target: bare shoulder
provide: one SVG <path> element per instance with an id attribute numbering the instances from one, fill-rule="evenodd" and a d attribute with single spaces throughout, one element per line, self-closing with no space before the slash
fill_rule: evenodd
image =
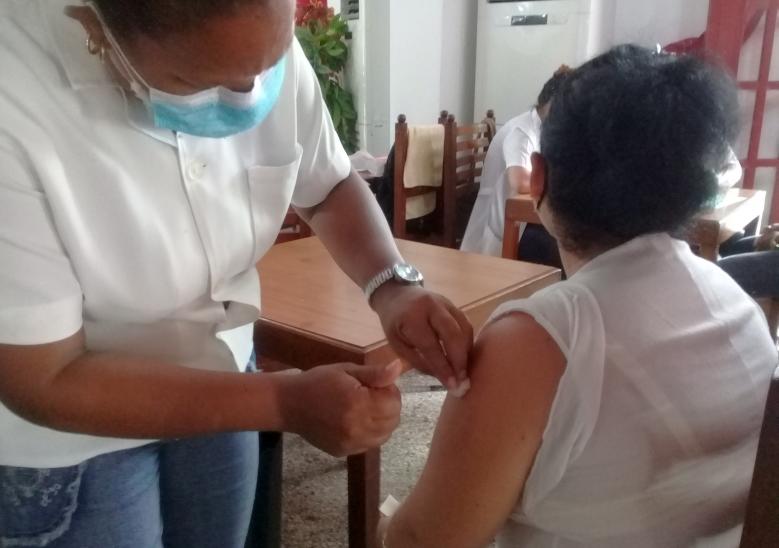
<path id="1" fill-rule="evenodd" d="M 470 371 L 471 389 L 463 399 L 448 398 L 442 417 L 458 421 L 465 416 L 470 417 L 469 424 L 476 428 L 493 424 L 495 416 L 507 418 L 516 426 L 522 425 L 531 436 L 540 439 L 566 365 L 566 358 L 554 339 L 532 316 L 524 313 L 510 313 L 490 323 L 479 335 L 471 358 Z"/>
<path id="2" fill-rule="evenodd" d="M 475 381 L 479 381 L 483 377 L 490 377 L 497 373 L 508 375 L 524 375 L 532 371 L 539 373 L 547 372 L 558 378 L 564 370 L 566 359 L 558 345 L 546 329 L 527 313 L 515 312 L 503 316 L 487 325 L 479 335 L 475 345 L 471 374 Z"/>

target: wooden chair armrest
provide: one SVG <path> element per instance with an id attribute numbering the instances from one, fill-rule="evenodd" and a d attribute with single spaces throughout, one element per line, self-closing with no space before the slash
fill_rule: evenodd
<path id="1" fill-rule="evenodd" d="M 530 197 L 524 195 L 519 197 L 510 199 L 506 203 L 504 227 L 502 257 L 515 260 L 518 258 L 519 233 L 519 223 L 542 224 L 536 211 L 534 203 Z"/>

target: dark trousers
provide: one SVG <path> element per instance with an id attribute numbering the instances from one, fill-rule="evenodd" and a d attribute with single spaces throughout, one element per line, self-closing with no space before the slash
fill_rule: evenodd
<path id="1" fill-rule="evenodd" d="M 562 269 L 562 264 L 556 241 L 543 226 L 535 224 L 528 224 L 520 240 L 518 255 L 519 260 L 532 263 L 553 266 Z"/>

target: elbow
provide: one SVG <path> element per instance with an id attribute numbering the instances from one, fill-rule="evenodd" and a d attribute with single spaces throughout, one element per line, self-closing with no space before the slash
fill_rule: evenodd
<path id="1" fill-rule="evenodd" d="M 522 194 L 526 194 L 530 193 L 530 172 L 523 168 L 519 167 L 510 167 L 507 172 L 508 176 L 508 181 L 510 189 L 512 195 Z"/>
<path id="2" fill-rule="evenodd" d="M 4 393 L 0 395 L 0 401 L 10 412 L 26 421 L 41 427 L 52 428 L 56 428 L 56 412 L 45 404 L 46 398 L 40 397 L 36 394 L 10 394 Z"/>
<path id="3" fill-rule="evenodd" d="M 530 180 L 527 178 L 521 180 L 518 186 L 518 193 L 521 194 L 529 194 L 531 189 Z"/>

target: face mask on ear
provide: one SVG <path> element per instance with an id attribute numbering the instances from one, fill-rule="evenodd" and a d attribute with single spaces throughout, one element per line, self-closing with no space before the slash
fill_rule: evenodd
<path id="1" fill-rule="evenodd" d="M 221 138 L 237 134 L 250 129 L 262 123 L 273 109 L 279 99 L 286 71 L 286 58 L 282 58 L 277 64 L 256 77 L 251 91 L 243 93 L 233 91 L 221 86 L 188 95 L 174 95 L 154 88 L 147 84 L 131 65 L 103 20 L 96 6 L 90 4 L 101 23 L 111 47 L 110 55 L 125 78 L 129 81 L 132 91 L 146 106 L 152 116 L 155 127 L 201 137 Z"/>

